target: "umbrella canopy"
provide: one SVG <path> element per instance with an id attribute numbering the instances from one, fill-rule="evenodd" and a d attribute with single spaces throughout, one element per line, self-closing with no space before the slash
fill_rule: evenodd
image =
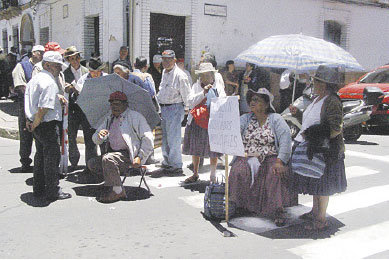
<path id="1" fill-rule="evenodd" d="M 288 35 L 278 35 L 269 37 L 253 45 L 241 53 L 235 59 L 265 67 L 282 68 L 287 68 L 297 72 L 304 71 L 316 70 L 319 65 L 335 66 L 339 66 L 349 70 L 354 70 L 356 71 L 363 70 L 363 68 L 352 55 L 340 47 L 325 40 L 299 34 L 292 34 Z"/>
<path id="2" fill-rule="evenodd" d="M 150 96 L 148 92 L 140 87 L 132 83 L 127 81 L 115 74 L 105 76 L 86 80 L 82 89 L 77 99 L 77 103 L 85 114 L 90 124 L 93 128 L 97 129 L 103 118 L 110 110 L 109 95 L 114 92 L 121 91 L 125 93 L 128 100 L 129 108 L 142 114 L 147 121 L 151 129 L 154 129 L 160 122 L 160 118 L 157 112 Z"/>

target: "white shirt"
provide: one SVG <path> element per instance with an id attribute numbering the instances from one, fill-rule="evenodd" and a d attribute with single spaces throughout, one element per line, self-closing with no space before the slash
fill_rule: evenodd
<path id="1" fill-rule="evenodd" d="M 55 79 L 51 73 L 43 69 L 40 73 L 33 77 L 27 85 L 25 95 L 25 112 L 26 116 L 29 120 L 33 121 L 37 112 L 38 112 L 39 108 L 47 108 L 49 109 L 43 118 L 42 122 L 47 122 L 55 120 L 62 121 L 62 108 L 58 96 L 59 92 L 59 88 L 57 84 Z"/>
<path id="2" fill-rule="evenodd" d="M 318 98 L 315 98 L 313 102 L 307 107 L 303 113 L 303 116 L 302 127 L 295 139 L 296 141 L 301 142 L 305 141 L 305 139 L 302 135 L 302 134 L 305 130 L 311 126 L 316 124 L 320 124 L 321 115 L 321 111 L 324 101 L 327 97 L 327 96 L 323 98 L 320 101 L 316 102 Z"/>
<path id="3" fill-rule="evenodd" d="M 186 74 L 176 65 L 174 65 L 173 69 L 168 72 L 164 69 L 162 75 L 162 77 L 157 97 L 160 104 L 167 104 L 184 103 L 186 107 L 188 104 L 187 98 L 190 91 L 190 87 L 188 78 Z"/>
<path id="4" fill-rule="evenodd" d="M 81 69 L 81 65 L 78 70 L 74 69 L 70 64 L 71 68 L 71 72 L 73 73 L 75 80 L 75 82 L 79 82 L 77 81 L 81 78 L 82 74 Z"/>

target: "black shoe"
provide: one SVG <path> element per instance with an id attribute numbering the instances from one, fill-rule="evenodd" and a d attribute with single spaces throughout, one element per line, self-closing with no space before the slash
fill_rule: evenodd
<path id="1" fill-rule="evenodd" d="M 49 196 L 46 198 L 47 200 L 52 202 L 58 200 L 62 200 L 71 198 L 73 196 L 69 193 L 67 193 L 60 191 L 59 191 L 57 195 L 53 196 Z"/>
<path id="2" fill-rule="evenodd" d="M 24 173 L 32 173 L 33 171 L 33 167 L 29 165 L 23 165 L 21 168 L 21 172 Z"/>
<path id="3" fill-rule="evenodd" d="M 172 167 L 164 170 L 169 174 L 183 174 L 183 169 L 181 168 L 174 168 Z"/>

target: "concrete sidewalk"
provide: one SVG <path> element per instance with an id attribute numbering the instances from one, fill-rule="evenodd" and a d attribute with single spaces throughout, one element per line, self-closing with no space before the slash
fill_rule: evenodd
<path id="1" fill-rule="evenodd" d="M 11 101 L 13 100 L 0 100 L 0 137 L 12 139 L 19 140 L 18 117 L 18 110 L 19 104 L 16 102 Z M 77 143 L 84 143 L 83 135 L 81 130 L 78 131 Z"/>

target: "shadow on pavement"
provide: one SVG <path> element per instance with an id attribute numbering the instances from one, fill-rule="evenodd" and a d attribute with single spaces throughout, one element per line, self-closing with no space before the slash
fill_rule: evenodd
<path id="1" fill-rule="evenodd" d="M 32 192 L 29 192 L 21 194 L 20 198 L 21 200 L 22 201 L 28 205 L 34 207 L 46 207 L 51 204 L 50 203 L 50 202 L 46 200 L 44 196 L 42 197 L 35 197 Z"/>
<path id="2" fill-rule="evenodd" d="M 186 184 L 182 183 L 179 185 L 185 189 L 193 191 L 192 192 L 196 191 L 200 193 L 205 193 L 205 190 L 208 185 L 209 187 L 210 181 L 201 180 L 194 183 Z"/>
<path id="3" fill-rule="evenodd" d="M 156 169 L 158 170 L 147 172 L 149 173 L 145 174 L 151 178 L 171 177 L 181 177 L 186 175 L 183 173 L 171 173 L 167 171 L 166 170 L 161 168 L 162 169 Z"/>
<path id="4" fill-rule="evenodd" d="M 10 101 L 8 102 L 1 102 L 0 105 L 0 110 L 5 113 L 11 116 L 18 116 L 18 106 L 19 106 L 17 102 L 14 102 Z"/>
<path id="5" fill-rule="evenodd" d="M 82 171 L 80 171 L 76 172 L 67 174 L 65 179 L 66 181 L 78 184 L 99 184 L 103 182 L 104 180 L 102 175 L 90 174 L 83 173 Z"/>
<path id="6" fill-rule="evenodd" d="M 77 196 L 92 197 L 98 197 L 102 194 L 109 191 L 111 188 L 107 186 L 101 185 L 85 185 L 87 186 L 75 187 L 73 189 Z M 124 186 L 125 192 L 126 190 L 127 198 L 122 200 L 124 201 L 129 201 L 144 200 L 150 198 L 151 196 L 147 190 L 143 188 L 137 187 L 128 186 Z"/>
<path id="7" fill-rule="evenodd" d="M 220 221 L 209 219 L 206 216 L 205 218 L 204 212 L 201 212 L 204 218 L 205 219 L 211 223 L 219 232 L 223 234 L 223 236 L 228 237 L 236 237 L 238 236 L 231 231 L 227 229 L 221 225 L 221 221 Z"/>
<path id="8" fill-rule="evenodd" d="M 379 145 L 378 143 L 366 141 L 345 141 L 347 140 L 343 141 L 346 143 L 344 144 L 349 144 L 364 145 Z"/>
<path id="9" fill-rule="evenodd" d="M 250 230 L 246 228 L 242 228 L 238 227 L 231 223 L 228 223 L 228 226 L 242 230 L 261 236 L 272 239 L 323 239 L 328 238 L 334 235 L 338 232 L 340 228 L 346 226 L 341 222 L 333 217 L 326 217 L 329 225 L 326 229 L 319 231 L 312 230 L 312 231 L 304 229 L 304 225 L 309 222 L 306 221 L 291 225 L 277 228 L 263 232 L 259 232 L 256 230 Z"/>
<path id="10" fill-rule="evenodd" d="M 32 169 L 28 172 L 22 172 L 21 167 L 18 167 L 10 169 L 9 168 L 8 172 L 13 173 L 22 173 L 20 174 L 29 173 L 33 173 L 33 168 L 30 168 Z"/>
<path id="11" fill-rule="evenodd" d="M 325 229 L 321 231 L 308 231 L 304 229 L 305 222 L 287 227 L 285 228 L 281 228 L 265 232 L 258 235 L 273 239 L 310 239 L 308 238 L 315 239 L 323 239 L 328 238 L 334 235 L 338 232 L 340 228 L 346 226 L 341 222 L 333 217 L 328 217 L 327 219 L 329 226 Z"/>

